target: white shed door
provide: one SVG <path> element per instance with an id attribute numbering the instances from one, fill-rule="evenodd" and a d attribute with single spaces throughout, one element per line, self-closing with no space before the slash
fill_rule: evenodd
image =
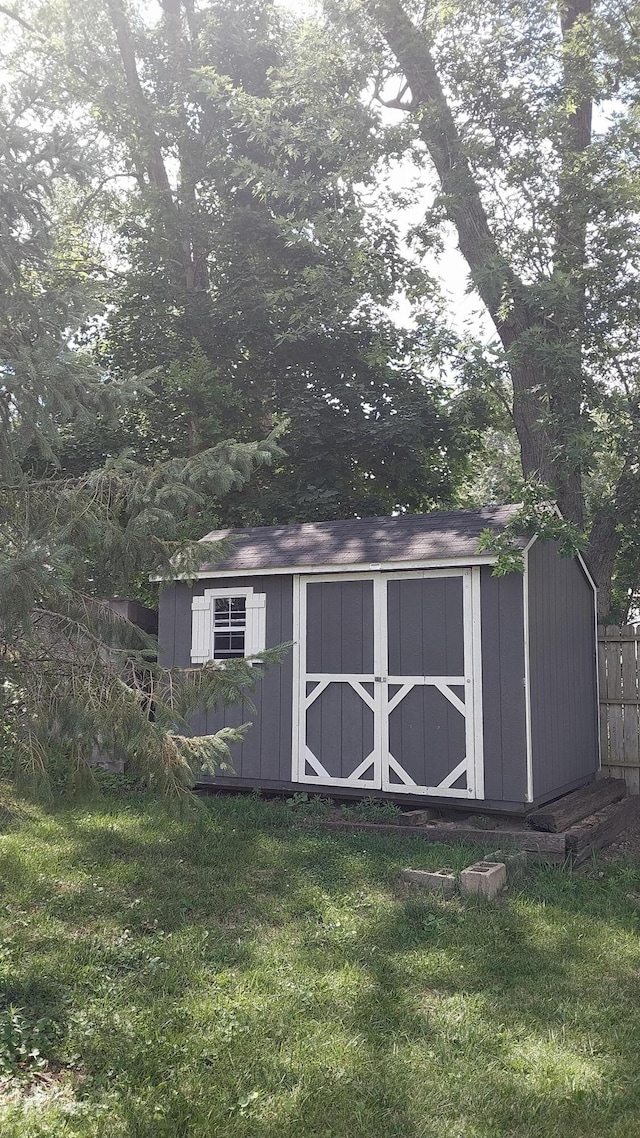
<path id="1" fill-rule="evenodd" d="M 479 570 L 462 569 L 300 579 L 298 598 L 298 715 L 294 753 L 294 781 L 320 786 L 338 786 L 465 798 L 483 797 L 479 595 Z"/>

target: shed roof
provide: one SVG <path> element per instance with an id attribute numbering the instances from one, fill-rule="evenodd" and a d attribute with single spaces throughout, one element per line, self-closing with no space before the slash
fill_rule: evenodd
<path id="1" fill-rule="evenodd" d="M 214 565 L 203 564 L 201 571 L 229 572 L 357 565 L 377 563 L 416 563 L 478 556 L 479 534 L 487 528 L 499 534 L 518 508 L 514 504 L 470 510 L 440 512 L 418 515 L 405 515 L 212 531 L 200 540 L 210 542 L 232 537 L 233 541 L 229 555 Z"/>

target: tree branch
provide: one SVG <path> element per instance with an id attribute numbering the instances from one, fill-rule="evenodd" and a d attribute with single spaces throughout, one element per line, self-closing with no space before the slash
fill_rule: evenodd
<path id="1" fill-rule="evenodd" d="M 544 483 L 555 485 L 553 449 L 546 426 L 547 406 L 539 372 L 531 358 L 531 351 L 521 348 L 522 336 L 540 323 L 540 314 L 529 302 L 527 290 L 504 255 L 491 228 L 469 160 L 437 72 L 426 34 L 414 26 L 400 0 L 367 0 L 368 7 L 404 73 L 406 82 L 412 93 L 418 129 L 434 164 L 442 188 L 444 208 L 458 235 L 459 248 L 469 267 L 472 280 L 493 321 L 510 361 L 510 369 L 514 392 L 513 417 L 520 444 L 524 475 L 535 475 Z"/>
<path id="2" fill-rule="evenodd" d="M 34 26 L 27 21 L 14 10 L 7 7 L 3 4 L 0 4 L 0 14 L 2 14 L 13 20 L 31 34 L 41 36 L 41 35 Z"/>
<path id="3" fill-rule="evenodd" d="M 159 140 L 156 133 L 145 94 L 139 77 L 133 44 L 122 0 L 106 0 L 116 36 L 130 97 L 135 111 L 142 142 L 146 152 L 144 158 L 151 184 L 161 191 L 169 204 L 173 205 L 172 192 Z"/>

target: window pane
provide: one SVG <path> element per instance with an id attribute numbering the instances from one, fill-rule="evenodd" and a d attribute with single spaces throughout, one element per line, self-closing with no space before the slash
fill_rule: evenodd
<path id="1" fill-rule="evenodd" d="M 246 605 L 246 597 L 241 595 L 236 597 L 222 597 L 214 598 L 214 659 L 243 658 L 245 653 Z"/>
<path id="2" fill-rule="evenodd" d="M 214 659 L 240 658 L 244 658 L 244 632 L 215 632 L 214 637 Z"/>

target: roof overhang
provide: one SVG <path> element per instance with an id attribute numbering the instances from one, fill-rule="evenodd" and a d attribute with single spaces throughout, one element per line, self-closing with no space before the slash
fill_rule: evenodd
<path id="1" fill-rule="evenodd" d="M 220 578 L 277 575 L 300 575 L 333 574 L 420 569 L 434 569 L 495 564 L 498 559 L 494 554 L 480 554 L 467 557 L 374 562 L 368 563 L 351 563 L 285 566 L 244 569 L 239 567 L 223 569 L 202 569 L 196 575 L 186 574 L 177 576 L 171 580 L 206 580 Z M 163 579 L 155 576 L 154 580 L 159 581 Z"/>

